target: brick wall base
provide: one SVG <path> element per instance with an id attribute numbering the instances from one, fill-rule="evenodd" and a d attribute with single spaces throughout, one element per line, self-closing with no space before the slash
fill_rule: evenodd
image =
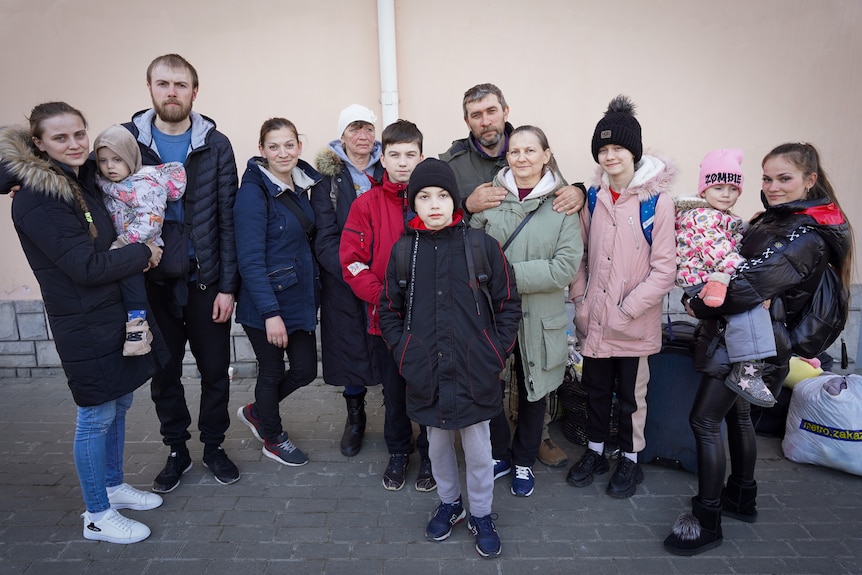
<path id="1" fill-rule="evenodd" d="M 55 348 L 42 301 L 38 300 L 0 300 L 0 377 L 33 377 L 62 375 L 63 371 Z M 233 322 L 231 330 L 231 364 L 234 369 L 234 378 L 256 377 L 257 366 L 252 348 L 241 326 Z M 862 317 L 860 310 L 862 303 L 862 285 L 854 285 L 852 290 L 851 313 L 842 336 L 845 341 L 850 362 L 848 371 L 856 371 L 856 356 L 862 354 L 862 341 L 859 336 Z M 672 320 L 694 320 L 685 314 L 680 303 L 681 290 L 675 288 L 664 302 Z M 187 347 L 183 365 L 183 376 L 196 376 L 197 371 L 193 357 Z M 836 360 L 835 368 L 837 372 L 840 361 L 840 340 L 828 350 Z"/>

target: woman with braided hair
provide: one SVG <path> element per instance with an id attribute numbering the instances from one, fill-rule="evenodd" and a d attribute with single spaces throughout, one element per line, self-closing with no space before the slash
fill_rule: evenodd
<path id="1" fill-rule="evenodd" d="M 78 407 L 73 453 L 86 510 L 83 516 L 83 538 L 124 544 L 138 542 L 151 535 L 148 526 L 118 514 L 117 509 L 149 510 L 162 504 L 162 497 L 135 489 L 124 482 L 122 469 L 126 411 L 131 407 L 133 391 L 147 381 L 155 370 L 155 354 L 124 358 L 126 314 L 119 281 L 158 264 L 163 250 L 151 244 L 132 244 L 110 251 L 116 235 L 112 221 L 95 183 L 95 163 L 88 159 L 90 150 L 86 122 L 81 112 L 62 101 L 36 105 L 30 115 L 30 127 L 9 127 L 0 129 L 0 192 L 8 192 L 18 187 L 12 207 L 12 218 L 24 252 L 40 286 L 50 326 L 72 395 Z M 160 335 L 154 325 L 154 336 Z"/>

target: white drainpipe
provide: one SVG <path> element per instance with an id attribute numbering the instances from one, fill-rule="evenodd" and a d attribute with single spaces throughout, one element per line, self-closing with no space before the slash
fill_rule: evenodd
<path id="1" fill-rule="evenodd" d="M 382 129 L 399 119 L 396 46 L 394 0 L 377 0 L 378 16 L 379 63 L 380 71 L 382 119 Z"/>

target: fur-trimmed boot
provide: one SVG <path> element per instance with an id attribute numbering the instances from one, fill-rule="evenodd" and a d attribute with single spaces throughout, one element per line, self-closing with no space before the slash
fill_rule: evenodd
<path id="1" fill-rule="evenodd" d="M 684 513 L 678 517 L 673 527 L 672 532 L 664 541 L 664 545 L 667 551 L 676 555 L 687 556 L 696 555 L 720 545 L 723 539 L 721 529 L 721 509 L 720 505 L 712 506 L 707 506 L 698 499 L 694 499 L 692 503 L 692 512 Z"/>
<path id="2" fill-rule="evenodd" d="M 722 513 L 727 516 L 749 523 L 756 522 L 758 513 L 756 507 L 757 485 L 754 480 L 744 483 L 730 476 L 725 487 L 722 491 Z"/>
<path id="3" fill-rule="evenodd" d="M 340 446 L 341 453 L 345 456 L 350 457 L 357 455 L 361 448 L 366 426 L 365 399 L 367 391 L 363 390 L 362 394 L 350 396 L 342 394 L 346 401 L 347 409 L 347 418 L 344 431 L 341 439 Z"/>

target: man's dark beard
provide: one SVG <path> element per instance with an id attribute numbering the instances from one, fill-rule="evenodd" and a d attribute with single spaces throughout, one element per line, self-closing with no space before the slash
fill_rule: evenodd
<path id="1" fill-rule="evenodd" d="M 159 105 L 154 103 L 155 110 L 159 118 L 163 121 L 169 123 L 176 123 L 187 119 L 191 110 L 191 107 L 186 108 L 181 102 L 177 101 L 179 105 L 178 107 L 169 107 L 164 104 Z"/>

